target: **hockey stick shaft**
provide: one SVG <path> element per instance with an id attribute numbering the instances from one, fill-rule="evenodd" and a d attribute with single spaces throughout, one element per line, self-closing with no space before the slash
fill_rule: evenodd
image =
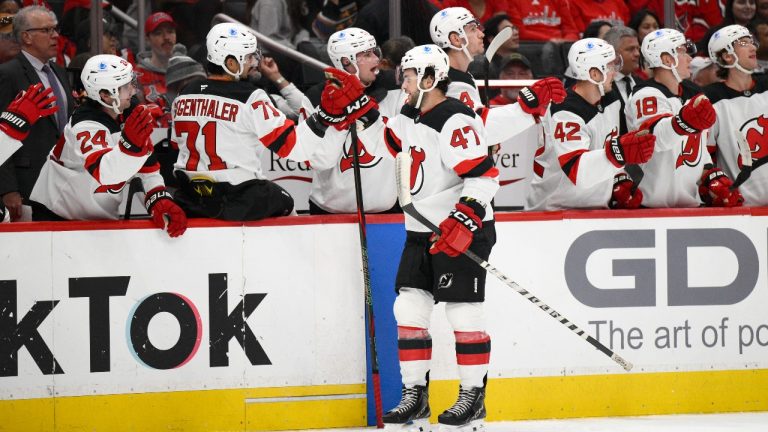
<path id="1" fill-rule="evenodd" d="M 490 64 L 498 49 L 512 37 L 512 27 L 506 27 L 496 35 L 489 45 L 485 53 L 484 70 L 484 84 L 482 96 L 482 101 L 484 106 L 488 107 L 489 103 L 488 91 L 489 85 Z"/>
<path id="2" fill-rule="evenodd" d="M 349 128 L 352 142 L 351 146 L 353 153 L 353 169 L 356 201 L 363 273 L 366 309 L 368 320 L 369 343 L 371 362 L 371 369 L 377 428 L 383 428 L 383 411 L 381 394 L 380 375 L 376 345 L 374 312 L 373 307 L 373 297 L 370 278 L 365 215 L 359 160 L 359 149 L 356 122 L 352 122 Z"/>
<path id="3" fill-rule="evenodd" d="M 743 184 L 751 175 L 752 170 L 756 168 L 753 164 L 753 160 L 751 156 L 751 149 L 748 143 L 740 131 L 736 129 L 735 136 L 736 136 L 742 163 L 742 168 L 730 188 L 732 190 L 737 188 Z"/>
<path id="4" fill-rule="evenodd" d="M 609 357 L 627 371 L 631 370 L 633 365 L 622 357 L 588 334 L 561 314 L 487 262 L 470 250 L 468 250 L 463 254 L 482 267 L 542 310 Z M 396 169 L 398 188 L 398 199 L 403 211 L 421 223 L 439 236 L 440 232 L 439 228 L 418 212 L 413 203 L 410 194 L 410 155 L 402 152 L 397 155 Z"/>
<path id="5" fill-rule="evenodd" d="M 129 220 L 131 217 L 132 210 L 133 196 L 138 192 L 143 190 L 143 186 L 140 178 L 134 177 L 129 183 L 125 213 L 124 214 L 124 220 Z"/>

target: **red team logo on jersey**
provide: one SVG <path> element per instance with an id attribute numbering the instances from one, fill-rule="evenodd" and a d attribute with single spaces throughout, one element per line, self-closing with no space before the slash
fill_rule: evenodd
<path id="1" fill-rule="evenodd" d="M 757 161 L 768 157 L 768 118 L 762 114 L 761 116 L 751 119 L 742 126 L 740 130 L 746 138 L 746 140 L 749 145 L 753 160 Z M 738 162 L 738 166 L 742 167 L 741 157 L 739 155 Z"/>
<path id="2" fill-rule="evenodd" d="M 690 167 L 695 167 L 700 163 L 701 155 L 701 146 L 700 142 L 701 138 L 701 133 L 697 133 L 692 135 L 688 135 L 680 153 L 677 158 L 676 163 L 676 168 L 680 167 L 684 164 Z"/>
<path id="3" fill-rule="evenodd" d="M 418 194 L 424 183 L 424 170 L 423 163 L 425 160 L 425 153 L 423 149 L 411 147 L 410 150 L 410 154 L 412 159 L 410 177 L 410 186 L 412 194 Z"/>
<path id="4" fill-rule="evenodd" d="M 358 156 L 359 166 L 362 168 L 368 168 L 376 166 L 381 161 L 381 157 L 375 157 L 366 150 L 362 142 L 358 141 Z M 353 167 L 354 163 L 354 154 L 351 139 L 348 145 L 345 141 L 344 153 L 340 162 L 340 171 L 344 172 Z"/>

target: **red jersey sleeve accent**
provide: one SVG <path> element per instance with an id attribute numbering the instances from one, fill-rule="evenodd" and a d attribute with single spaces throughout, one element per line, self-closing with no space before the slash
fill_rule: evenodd
<path id="1" fill-rule="evenodd" d="M 145 174 L 159 172 L 160 170 L 160 164 L 156 162 L 154 164 L 147 166 L 143 166 L 139 171 L 139 173 L 143 173 Z"/>
<path id="2" fill-rule="evenodd" d="M 402 145 L 401 141 L 391 129 L 384 127 L 384 135 L 387 146 L 386 146 L 392 156 L 396 156 L 400 152 L 402 151 Z"/>
<path id="3" fill-rule="evenodd" d="M 581 149 L 568 153 L 564 154 L 558 157 L 558 160 L 563 171 L 575 186 L 577 180 L 578 168 L 580 160 L 581 155 L 588 151 L 585 149 Z"/>
<path id="4" fill-rule="evenodd" d="M 490 157 L 488 155 L 463 161 L 454 167 L 454 171 L 462 178 L 475 177 L 492 177 L 490 178 L 498 177 L 499 173 L 498 169 L 494 166 Z"/>
<path id="5" fill-rule="evenodd" d="M 87 156 L 84 164 L 84 168 L 93 176 L 95 180 L 101 183 L 100 174 L 100 164 L 101 160 L 104 155 L 112 150 L 112 148 L 106 148 L 91 153 Z"/>
<path id="6" fill-rule="evenodd" d="M 292 120 L 286 119 L 284 124 L 261 138 L 261 142 L 271 151 L 282 157 L 286 157 L 290 154 L 296 143 L 296 136 L 295 125 Z"/>

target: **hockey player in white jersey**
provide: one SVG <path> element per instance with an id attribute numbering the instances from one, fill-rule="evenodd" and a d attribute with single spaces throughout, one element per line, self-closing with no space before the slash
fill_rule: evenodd
<path id="1" fill-rule="evenodd" d="M 486 416 L 484 400 L 490 351 L 490 338 L 486 331 L 483 307 L 486 272 L 461 254 L 469 249 L 486 260 L 496 240 L 493 211 L 490 203 L 498 189 L 498 172 L 487 153 L 486 136 L 481 117 L 460 101 L 446 96 L 448 84 L 448 57 L 437 45 L 422 45 L 409 50 L 402 59 L 403 81 L 402 88 L 409 98 L 399 114 L 385 122 L 374 108 L 361 118 L 364 130 L 360 131 L 360 138 L 373 153 L 394 155 L 402 151 L 410 153 L 413 161 L 411 169 L 411 191 L 415 205 L 426 218 L 440 222 L 441 237 L 437 238 L 426 227 L 409 215 L 405 219 L 407 233 L 396 281 L 398 293 L 394 308 L 398 329 L 398 346 L 403 385 L 401 402 L 383 416 L 389 430 L 426 430 L 430 414 L 428 399 L 428 378 L 431 356 L 430 316 L 435 302 L 445 302 L 447 317 L 454 331 L 460 380 L 459 398 L 453 406 L 437 417 L 443 430 L 478 430 Z"/>
<path id="2" fill-rule="evenodd" d="M 718 65 L 718 76 L 725 81 L 711 84 L 703 90 L 715 108 L 717 118 L 710 131 L 708 144 L 716 147 L 716 161 L 726 174 L 737 183 L 741 171 L 745 168 L 739 151 L 741 142 L 745 152 L 750 152 L 752 161 L 751 176 L 738 187 L 746 206 L 768 206 L 768 168 L 762 167 L 768 160 L 768 78 L 764 75 L 752 75 L 758 66 L 756 55 L 757 44 L 747 28 L 739 25 L 729 25 L 715 32 L 709 42 L 708 49 L 710 58 Z"/>
<path id="3" fill-rule="evenodd" d="M 227 220 L 258 220 L 268 217 L 289 215 L 293 210 L 293 199 L 283 188 L 265 178 L 260 161 L 260 154 L 267 149 L 281 156 L 297 161 L 309 160 L 308 153 L 321 144 L 327 126 L 314 115 L 298 126 L 277 109 L 265 91 L 256 87 L 247 80 L 249 71 L 257 66 L 260 57 L 256 38 L 247 27 L 239 24 L 222 23 L 212 27 L 207 36 L 207 62 L 208 78 L 192 82 L 185 87 L 173 103 L 173 129 L 172 138 L 178 144 L 179 156 L 174 168 L 180 187 L 176 195 L 180 203 L 192 216 L 217 218 Z"/>
<path id="4" fill-rule="evenodd" d="M 612 91 L 613 75 L 621 67 L 613 46 L 597 38 L 586 38 L 573 43 L 568 55 L 569 65 L 578 82 L 567 91 L 567 96 L 561 104 L 552 104 L 543 120 L 545 135 L 543 147 L 539 147 L 534 158 L 534 174 L 529 195 L 526 202 L 525 210 L 550 210 L 576 208 L 638 208 L 642 200 L 642 193 L 634 187 L 632 181 L 623 169 L 626 164 L 637 164 L 647 162 L 653 154 L 655 137 L 646 130 L 638 130 L 620 135 L 620 119 L 623 114 L 621 101 L 617 91 Z"/>
<path id="5" fill-rule="evenodd" d="M 40 118 L 51 115 L 57 111 L 56 97 L 52 95 L 52 89 L 43 87 L 41 83 L 31 85 L 26 91 L 22 91 L 8 106 L 0 116 L 0 166 L 22 146 L 22 141 L 28 136 L 30 129 Z M 0 201 L 0 222 L 10 222 L 10 215 Z"/>
<path id="6" fill-rule="evenodd" d="M 738 206 L 742 201 L 739 191 L 728 188 L 730 181 L 718 168 L 714 167 L 706 146 L 707 129 L 715 122 L 716 113 L 711 103 L 697 88 L 681 85 L 682 80 L 690 77 L 690 63 L 696 47 L 679 31 L 671 29 L 659 29 L 647 35 L 642 42 L 642 56 L 653 71 L 653 78 L 638 85 L 634 89 L 626 107 L 627 125 L 630 130 L 649 129 L 657 138 L 653 158 L 641 166 L 645 174 L 643 182 L 639 186 L 643 196 L 643 206 L 656 208 L 699 207 L 704 199 L 709 205 Z"/>
<path id="7" fill-rule="evenodd" d="M 491 108 L 484 107 L 473 77 L 467 69 L 475 56 L 482 54 L 484 50 L 482 26 L 470 11 L 462 7 L 449 7 L 440 11 L 433 16 L 430 23 L 430 31 L 433 42 L 447 52 L 450 62 L 449 76 L 450 80 L 447 96 L 457 98 L 475 111 L 480 113 L 486 127 L 488 145 L 494 145 L 505 141 L 535 125 L 539 117 L 543 115 L 551 101 L 561 102 L 565 96 L 565 91 L 562 83 L 559 79 L 552 77 L 541 79 L 529 88 L 522 89 L 518 98 L 518 103 Z"/>
<path id="8" fill-rule="evenodd" d="M 33 204 L 33 220 L 78 220 L 119 219 L 119 205 L 127 195 L 126 183 L 134 177 L 140 177 L 146 192 L 145 204 L 155 224 L 173 237 L 181 235 L 187 227 L 186 216 L 165 188 L 156 159 L 152 154 L 152 145 L 149 139 L 155 121 L 150 107 L 140 105 L 134 108 L 121 127 L 117 119 L 129 108 L 131 97 L 136 93 L 135 78 L 132 66 L 122 58 L 112 55 L 95 55 L 86 62 L 80 77 L 89 99 L 75 110 L 64 130 L 63 137 L 53 148 L 31 193 Z"/>
<path id="9" fill-rule="evenodd" d="M 309 198 L 309 214 L 354 213 L 357 209 L 354 182 L 353 149 L 351 137 L 346 123 L 338 125 L 338 129 L 329 129 L 328 134 L 344 134 L 343 145 L 325 145 L 309 159 L 312 176 L 312 182 Z M 378 104 L 378 111 L 387 119 L 397 114 L 405 101 L 405 96 L 400 89 L 387 90 L 379 80 L 378 68 L 381 52 L 373 36 L 364 30 L 352 27 L 334 33 L 329 38 L 327 52 L 335 68 L 357 76 L 364 88 L 364 93 Z M 373 155 L 358 140 L 358 156 L 364 202 L 366 212 L 375 213 L 398 211 L 394 169 L 394 161 L 387 157 Z M 309 90 L 304 99 L 302 110 L 307 115 L 315 113 L 320 104 L 320 94 L 325 82 Z M 343 74 L 334 79 L 344 80 Z M 331 75 L 337 72 L 328 71 Z"/>

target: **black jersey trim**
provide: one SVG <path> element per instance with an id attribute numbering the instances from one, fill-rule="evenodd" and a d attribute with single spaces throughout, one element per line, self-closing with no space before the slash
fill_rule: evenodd
<path id="1" fill-rule="evenodd" d="M 457 99 L 449 97 L 428 111 L 417 118 L 416 123 L 420 123 L 433 129 L 440 133 L 449 118 L 455 114 L 464 114 L 471 118 L 475 118 L 476 114 L 472 109 Z"/>
<path id="2" fill-rule="evenodd" d="M 245 104 L 253 93 L 259 88 L 247 81 L 223 81 L 207 79 L 201 79 L 192 82 L 184 87 L 179 96 L 190 95 L 210 95 L 233 99 Z"/>
<path id="3" fill-rule="evenodd" d="M 120 126 L 116 120 L 111 117 L 103 110 L 104 106 L 97 102 L 89 99 L 87 102 L 77 108 L 72 115 L 71 121 L 70 122 L 73 127 L 80 122 L 85 121 L 94 121 L 102 125 L 108 129 L 110 133 L 116 133 L 121 131 Z"/>
<path id="4" fill-rule="evenodd" d="M 462 82 L 467 84 L 474 88 L 477 88 L 474 81 L 474 77 L 468 72 L 464 72 L 454 68 L 450 67 L 448 72 L 448 76 L 452 82 Z"/>

